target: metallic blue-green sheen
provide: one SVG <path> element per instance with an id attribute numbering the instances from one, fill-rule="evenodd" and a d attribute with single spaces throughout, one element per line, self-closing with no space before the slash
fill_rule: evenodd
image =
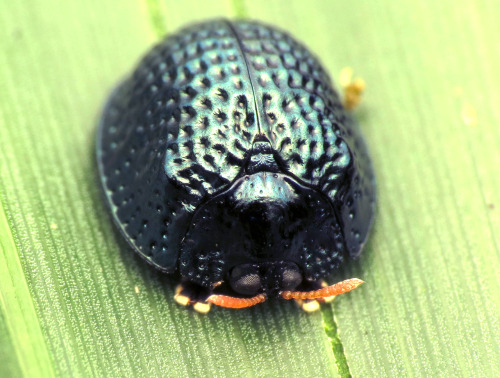
<path id="1" fill-rule="evenodd" d="M 318 280 L 335 271 L 346 256 L 356 257 L 360 253 L 369 231 L 373 216 L 375 198 L 374 179 L 366 148 L 356 125 L 343 108 L 327 74 L 315 56 L 287 33 L 256 22 L 216 20 L 188 27 L 162 41 L 145 56 L 135 70 L 112 94 L 104 111 L 98 133 L 97 153 L 100 174 L 106 199 L 116 224 L 130 245 L 147 261 L 167 273 L 177 271 L 186 279 L 206 287 L 227 278 L 235 267 L 249 265 L 290 264 L 304 280 Z"/>

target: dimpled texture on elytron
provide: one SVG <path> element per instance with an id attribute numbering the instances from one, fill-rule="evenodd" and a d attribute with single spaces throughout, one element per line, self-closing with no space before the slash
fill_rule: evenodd
<path id="1" fill-rule="evenodd" d="M 225 188 L 240 175 L 256 134 L 264 134 L 286 165 L 286 172 L 328 196 L 341 219 L 346 247 L 352 257 L 359 253 L 369 231 L 374 209 L 374 180 L 366 149 L 355 124 L 345 112 L 327 74 L 313 55 L 304 47 L 287 34 L 259 23 L 242 21 L 232 22 L 221 20 L 203 23 L 184 29 L 161 42 L 146 55 L 133 74 L 114 91 L 103 114 L 98 136 L 98 162 L 105 192 L 115 220 L 128 242 L 148 261 L 166 272 L 172 272 L 176 269 L 180 249 L 194 212 L 204 201 Z"/>

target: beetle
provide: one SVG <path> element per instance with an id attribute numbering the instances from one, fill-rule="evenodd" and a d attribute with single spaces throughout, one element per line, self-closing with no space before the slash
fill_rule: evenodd
<path id="1" fill-rule="evenodd" d="M 130 246 L 151 265 L 168 274 L 177 273 L 182 278 L 174 297 L 179 304 L 192 304 L 199 312 L 207 312 L 212 304 L 232 308 L 250 307 L 272 297 L 297 300 L 304 309 L 310 311 L 319 308 L 318 303 L 357 287 L 363 281 L 353 278 L 328 287 L 323 279 L 336 271 L 347 258 L 355 258 L 360 254 L 371 227 L 375 203 L 374 177 L 366 146 L 354 121 L 344 108 L 324 68 L 309 50 L 284 31 L 253 21 L 214 20 L 187 27 L 156 45 L 142 60 L 133 73 L 114 90 L 104 109 L 97 135 L 97 161 L 106 203 L 119 230 Z"/>

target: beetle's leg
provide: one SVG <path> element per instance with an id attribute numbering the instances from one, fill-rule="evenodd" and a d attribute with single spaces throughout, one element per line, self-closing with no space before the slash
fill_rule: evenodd
<path id="1" fill-rule="evenodd" d="M 341 70 L 340 77 L 340 84 L 344 90 L 343 103 L 344 107 L 348 110 L 352 110 L 360 103 L 362 95 L 366 86 L 364 79 L 358 78 L 352 79 L 353 71 L 351 67 L 346 67 Z"/>
<path id="2" fill-rule="evenodd" d="M 306 300 L 298 299 L 294 299 L 297 304 L 300 308 L 306 312 L 313 312 L 317 311 L 320 307 L 320 304 L 318 300 L 314 299 L 304 299 Z"/>
<path id="3" fill-rule="evenodd" d="M 207 289 L 189 282 L 183 282 L 177 286 L 175 291 L 174 300 L 181 305 L 185 306 L 192 305 L 194 309 L 198 312 L 203 313 L 208 313 L 211 308 L 211 303 L 207 302 L 207 298 L 210 294 Z"/>

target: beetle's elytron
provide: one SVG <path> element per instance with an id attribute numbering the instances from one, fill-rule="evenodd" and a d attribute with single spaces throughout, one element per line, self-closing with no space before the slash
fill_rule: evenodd
<path id="1" fill-rule="evenodd" d="M 130 245 L 148 262 L 165 273 L 179 272 L 182 282 L 175 295 L 178 303 L 193 304 L 198 311 L 207 312 L 211 304 L 234 308 L 249 307 L 270 297 L 295 298 L 307 309 L 317 308 L 317 302 L 352 289 L 362 282 L 354 278 L 328 287 L 322 279 L 335 272 L 345 258 L 358 256 L 367 237 L 374 213 L 375 195 L 374 179 L 366 148 L 355 123 L 344 109 L 328 75 L 315 57 L 288 34 L 257 22 L 217 20 L 191 26 L 164 40 L 149 52 L 131 75 L 113 93 L 104 111 L 98 133 L 97 154 L 100 175 L 108 206 L 119 229 Z"/>

